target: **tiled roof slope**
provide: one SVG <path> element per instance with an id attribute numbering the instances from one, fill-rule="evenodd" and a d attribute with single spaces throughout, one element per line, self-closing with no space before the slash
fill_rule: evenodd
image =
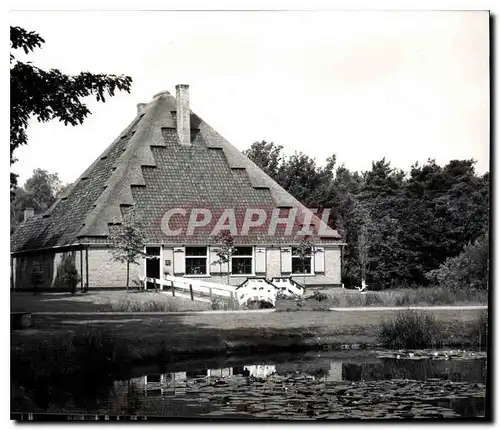
<path id="1" fill-rule="evenodd" d="M 110 223 L 121 222 L 123 210 L 133 206 L 146 225 L 146 243 L 208 244 L 214 241 L 209 236 L 217 218 L 205 228 L 197 229 L 193 236 L 167 237 L 161 230 L 162 215 L 170 208 L 210 208 L 214 214 L 221 214 L 224 209 L 233 207 L 240 222 L 244 210 L 249 207 L 269 209 L 295 207 L 305 209 L 302 205 L 200 118 L 191 113 L 191 146 L 181 146 L 178 141 L 175 118 L 176 100 L 167 91 L 157 95 L 119 136 L 84 173 L 65 194 L 54 203 L 44 214 L 33 217 L 21 225 L 11 238 L 11 251 L 15 252 L 80 243 L 106 242 Z M 270 238 L 263 228 L 250 231 L 249 236 L 236 238 L 238 243 L 259 244 L 271 244 L 290 243 L 290 238 L 280 234 L 280 229 Z"/>

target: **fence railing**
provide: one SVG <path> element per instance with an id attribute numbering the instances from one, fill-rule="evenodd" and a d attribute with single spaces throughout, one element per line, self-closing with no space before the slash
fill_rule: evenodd
<path id="1" fill-rule="evenodd" d="M 215 296 L 238 301 L 238 295 L 236 291 L 236 287 L 229 285 L 221 284 L 194 279 L 165 275 L 164 279 L 144 278 L 143 280 L 145 287 L 147 282 L 157 284 L 162 291 L 165 287 L 171 289 L 173 297 L 175 295 L 175 291 L 180 290 L 191 295 L 191 300 L 194 300 L 194 295 L 200 295 L 211 298 Z"/>
<path id="2" fill-rule="evenodd" d="M 278 291 L 287 292 L 293 295 L 303 295 L 304 289 L 300 284 L 285 278 L 275 278 L 270 282 L 264 279 L 256 278 L 249 278 L 238 286 L 229 285 L 189 278 L 165 275 L 163 279 L 149 278 L 141 278 L 145 289 L 148 283 L 153 284 L 155 288 L 159 288 L 160 290 L 169 289 L 175 298 L 176 291 L 188 294 L 193 301 L 201 298 L 206 302 L 206 298 L 221 297 L 232 301 L 236 301 L 240 306 L 250 301 L 259 301 L 268 302 L 275 306 L 276 300 L 276 294 Z"/>

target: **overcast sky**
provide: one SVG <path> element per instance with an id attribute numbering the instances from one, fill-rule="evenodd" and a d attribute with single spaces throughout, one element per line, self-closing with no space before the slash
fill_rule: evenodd
<path id="1" fill-rule="evenodd" d="M 373 161 L 385 157 L 395 166 L 406 170 L 415 162 L 434 158 L 442 165 L 453 159 L 475 158 L 478 162 L 477 171 L 482 174 L 489 169 L 489 18 L 486 12 L 14 12 L 10 16 L 10 24 L 38 32 L 47 42 L 29 59 L 42 68 L 57 68 L 66 73 L 92 72 L 130 75 L 134 80 L 131 94 L 122 93 L 103 104 L 88 99 L 92 114 L 81 127 L 68 127 L 56 122 L 40 124 L 33 120 L 28 129 L 29 145 L 15 152 L 19 161 L 13 167 L 22 185 L 36 167 L 56 172 L 64 182 L 74 181 L 135 117 L 137 103 L 149 102 L 158 91 L 166 90 L 175 93 L 175 84 L 190 84 L 191 108 L 239 149 L 244 150 L 255 140 L 267 140 L 283 146 L 286 154 L 302 151 L 323 164 L 329 155 L 336 154 L 339 162 L 354 170 L 369 170 Z"/>

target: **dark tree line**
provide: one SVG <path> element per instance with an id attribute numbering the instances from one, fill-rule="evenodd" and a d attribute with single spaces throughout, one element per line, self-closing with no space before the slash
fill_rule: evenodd
<path id="1" fill-rule="evenodd" d="M 333 208 L 335 214 L 331 224 L 339 230 L 346 244 L 344 250 L 343 281 L 346 285 L 359 284 L 364 278 L 371 289 L 379 289 L 423 285 L 438 283 L 440 279 L 461 261 L 478 261 L 470 256 L 457 258 L 463 252 L 483 256 L 477 249 L 485 250 L 483 245 L 472 245 L 478 241 L 486 243 L 489 224 L 489 174 L 477 175 L 474 168 L 475 160 L 453 160 L 443 167 L 430 160 L 423 165 L 414 164 L 408 173 L 394 168 L 384 159 L 372 163 L 371 171 L 355 172 L 342 165 L 337 167 L 335 155 L 328 158 L 326 166 L 318 166 L 313 158 L 301 153 L 285 157 L 280 146 L 263 141 L 254 143 L 245 153 L 269 175 L 296 198 L 310 206 L 316 205 Z"/>

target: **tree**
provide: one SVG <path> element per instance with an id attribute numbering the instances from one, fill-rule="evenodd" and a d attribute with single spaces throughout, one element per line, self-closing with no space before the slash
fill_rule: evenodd
<path id="1" fill-rule="evenodd" d="M 31 32 L 19 27 L 11 26 L 10 31 L 11 54 L 10 59 L 10 86 L 11 100 L 10 115 L 11 119 L 10 130 L 10 161 L 12 165 L 15 161 L 14 152 L 19 146 L 28 144 L 26 131 L 30 118 L 34 117 L 41 122 L 46 122 L 57 118 L 66 125 L 74 125 L 82 124 L 84 120 L 91 112 L 82 100 L 86 96 L 95 96 L 98 102 L 105 102 L 107 96 L 114 97 L 116 90 L 130 92 L 132 77 L 89 73 L 83 72 L 74 76 L 64 74 L 57 69 L 43 70 L 29 62 L 19 61 L 11 51 L 21 50 L 28 54 L 41 47 L 44 42 L 43 38 L 35 32 Z M 11 190 L 17 185 L 17 175 L 11 172 Z"/>
<path id="2" fill-rule="evenodd" d="M 363 181 L 361 176 L 356 172 L 351 172 L 343 165 L 337 167 L 332 187 L 336 190 L 336 197 L 332 204 L 337 210 L 338 214 L 337 229 L 343 240 L 347 245 L 343 248 L 342 282 L 349 286 L 360 283 L 359 251 L 358 240 L 361 227 L 360 223 L 362 218 L 358 216 L 358 203 L 357 198 Z"/>
<path id="3" fill-rule="evenodd" d="M 343 254 L 342 281 L 347 285 L 358 284 L 365 278 L 371 289 L 392 288 L 401 286 L 428 285 L 429 279 L 425 274 L 437 268 L 448 259 L 457 256 L 467 244 L 488 232 L 490 204 L 489 189 L 490 178 L 488 173 L 481 176 L 476 175 L 474 168 L 475 160 L 451 160 L 446 166 L 440 166 L 432 159 L 422 166 L 417 163 L 407 173 L 392 167 L 386 159 L 373 162 L 371 170 L 359 173 L 350 171 L 343 165 L 336 167 L 336 156 L 329 157 L 325 167 L 318 166 L 315 160 L 302 153 L 297 153 L 290 157 L 285 157 L 271 144 L 262 142 L 253 144 L 247 153 L 261 168 L 266 169 L 282 187 L 305 205 L 318 207 L 320 213 L 323 207 L 334 208 L 328 225 L 338 230 L 346 244 Z"/>
<path id="4" fill-rule="evenodd" d="M 332 181 L 333 181 L 333 171 L 335 164 L 335 157 L 330 157 L 326 167 L 317 166 L 315 159 L 308 156 L 300 152 L 284 160 L 279 170 L 278 179 L 278 183 L 298 200 L 304 204 L 311 206 L 315 205 L 320 206 L 331 206 L 336 196 Z"/>
<path id="5" fill-rule="evenodd" d="M 231 274 L 230 266 L 231 258 L 235 251 L 234 240 L 229 230 L 222 230 L 219 234 L 215 236 L 215 241 L 220 247 L 216 249 L 216 254 L 219 259 L 213 262 L 212 261 L 212 265 L 219 265 L 221 274 L 222 272 L 222 265 L 227 264 L 228 271 L 227 272 L 227 283 L 229 286 L 230 280 L 230 272 Z"/>
<path id="6" fill-rule="evenodd" d="M 426 276 L 431 282 L 450 290 L 487 290 L 489 278 L 489 234 L 485 234 L 473 243 L 469 243 L 458 256 L 449 258 L 437 268 L 427 273 Z"/>
<path id="7" fill-rule="evenodd" d="M 127 276 L 126 279 L 126 287 L 128 292 L 129 284 L 129 272 L 130 264 L 140 264 L 137 260 L 138 257 L 147 255 L 143 252 L 144 242 L 144 233 L 142 223 L 133 210 L 124 216 L 123 222 L 110 227 L 110 234 L 109 238 L 113 245 L 112 254 L 113 260 L 122 263 L 126 263 Z"/>
<path id="8" fill-rule="evenodd" d="M 28 193 L 32 195 L 36 204 L 35 211 L 41 213 L 48 209 L 53 203 L 63 187 L 62 183 L 59 178 L 57 173 L 50 174 L 45 170 L 37 168 L 33 171 L 33 175 L 28 179 L 24 185 L 24 190 Z"/>
<path id="9" fill-rule="evenodd" d="M 429 281 L 425 274 L 437 268 L 449 258 L 457 256 L 469 242 L 473 241 L 488 231 L 489 211 L 489 175 L 478 177 L 474 172 L 474 160 L 453 160 L 443 167 L 436 164 L 433 159 L 422 166 L 416 164 L 412 167 L 404 188 L 404 205 L 402 209 L 400 244 L 407 254 L 410 276 L 418 283 L 425 284 Z"/>
<path id="10" fill-rule="evenodd" d="M 79 275 L 75 264 L 74 257 L 74 253 L 63 253 L 62 256 L 61 261 L 57 269 L 56 277 L 54 282 L 54 286 L 60 288 L 68 289 L 72 294 L 76 294 L 76 288 L 81 279 Z"/>
<path id="11" fill-rule="evenodd" d="M 303 285 L 305 288 L 306 268 L 306 261 L 311 258 L 311 264 L 313 264 L 313 257 L 317 251 L 315 248 L 314 243 L 310 236 L 303 236 L 300 241 L 297 245 L 293 247 L 293 254 L 298 257 L 301 263 L 303 278 Z"/>
<path id="12" fill-rule="evenodd" d="M 57 197 L 68 185 L 62 185 L 57 173 L 49 173 L 45 170 L 41 169 L 35 169 L 32 176 L 26 181 L 23 187 L 16 187 L 13 191 L 13 197 L 10 202 L 11 214 L 11 233 L 15 231 L 24 218 L 24 209 L 33 207 L 35 214 L 42 213 L 50 207 Z"/>
<path id="13" fill-rule="evenodd" d="M 272 142 L 261 141 L 252 143 L 251 147 L 243 152 L 246 155 L 266 173 L 272 178 L 276 180 L 277 179 L 280 167 L 283 161 L 282 146 L 276 145 Z"/>

